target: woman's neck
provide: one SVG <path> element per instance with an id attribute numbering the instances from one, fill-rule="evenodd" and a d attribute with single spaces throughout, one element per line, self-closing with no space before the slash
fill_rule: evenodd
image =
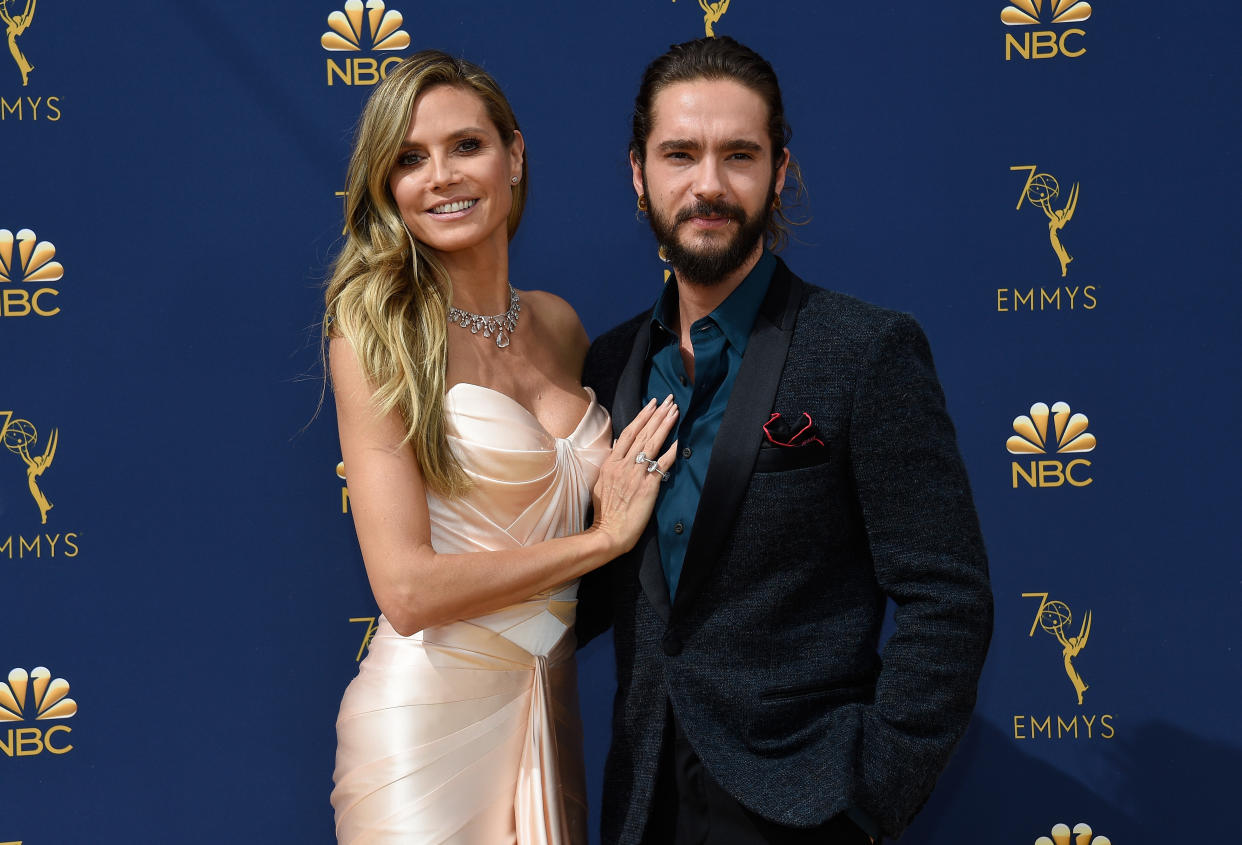
<path id="1" fill-rule="evenodd" d="M 503 314 L 510 305 L 507 237 L 498 244 L 494 239 L 471 249 L 437 254 L 452 283 L 454 307 L 477 314 L 488 315 Z"/>

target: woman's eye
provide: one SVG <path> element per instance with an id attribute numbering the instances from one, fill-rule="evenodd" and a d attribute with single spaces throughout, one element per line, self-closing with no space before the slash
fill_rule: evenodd
<path id="1" fill-rule="evenodd" d="M 404 167 L 412 166 L 420 163 L 423 157 L 418 153 L 412 151 L 408 151 L 399 155 L 397 165 Z"/>
<path id="2" fill-rule="evenodd" d="M 459 151 L 468 153 L 478 151 L 481 146 L 480 142 L 477 139 L 469 138 L 461 141 L 458 146 Z"/>

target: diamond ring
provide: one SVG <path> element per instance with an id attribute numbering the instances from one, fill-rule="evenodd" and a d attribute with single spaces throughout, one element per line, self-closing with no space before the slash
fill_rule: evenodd
<path id="1" fill-rule="evenodd" d="M 660 469 L 659 466 L 658 461 L 650 459 L 646 459 L 648 464 L 647 473 L 656 472 L 660 474 L 662 483 L 667 481 L 669 477 L 669 473 Z"/>
<path id="2" fill-rule="evenodd" d="M 640 464 L 649 460 L 644 452 L 640 451 L 635 460 L 635 464 Z"/>

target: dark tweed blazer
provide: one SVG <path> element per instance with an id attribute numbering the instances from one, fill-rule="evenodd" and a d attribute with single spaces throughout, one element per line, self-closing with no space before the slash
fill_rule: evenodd
<path id="1" fill-rule="evenodd" d="M 603 842 L 638 843 L 648 818 L 669 705 L 710 774 L 745 806 L 771 820 L 794 827 L 812 827 L 853 805 L 871 816 L 887 836 L 899 835 L 923 804 L 969 720 L 993 621 L 985 553 L 966 476 L 924 335 L 912 318 L 801 282 L 780 261 L 758 316 L 715 443 L 675 602 L 670 600 L 652 524 L 633 551 L 585 578 L 580 591 L 579 636 L 582 642 L 613 624 L 618 686 L 605 779 Z M 642 405 L 650 319 L 648 311 L 601 336 L 589 349 L 584 376 L 621 431 Z M 762 428 L 774 410 L 792 418 L 809 412 L 826 446 L 776 447 L 765 441 Z M 876 654 L 887 596 L 896 602 L 896 632 Z"/>

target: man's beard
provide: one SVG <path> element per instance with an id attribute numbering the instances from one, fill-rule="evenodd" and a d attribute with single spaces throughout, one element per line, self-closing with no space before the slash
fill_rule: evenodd
<path id="1" fill-rule="evenodd" d="M 772 204 L 770 196 L 762 212 L 750 216 L 739 206 L 725 201 L 709 202 L 700 200 L 678 212 L 672 220 L 665 217 L 652 204 L 649 211 L 650 225 L 661 248 L 663 257 L 675 268 L 679 281 L 702 287 L 710 287 L 720 284 L 754 254 L 755 248 L 767 229 L 772 215 Z M 679 225 L 695 217 L 723 217 L 736 221 L 737 230 L 731 239 L 719 246 L 712 245 L 686 246 L 676 237 Z"/>

